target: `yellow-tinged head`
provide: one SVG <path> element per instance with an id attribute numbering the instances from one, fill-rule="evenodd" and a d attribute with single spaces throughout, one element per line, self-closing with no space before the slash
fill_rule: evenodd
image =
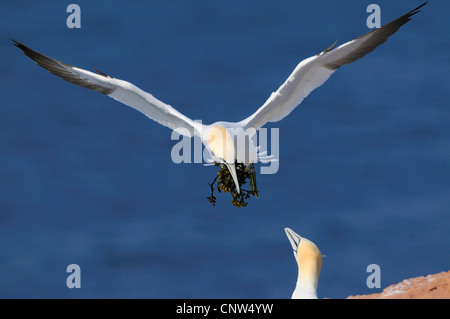
<path id="1" fill-rule="evenodd" d="M 309 240 L 305 238 L 301 238 L 299 245 L 297 250 L 296 257 L 298 264 L 298 273 L 301 284 L 306 285 L 312 286 L 317 288 L 317 285 L 321 269 L 322 263 L 322 255 L 318 247 L 314 243 Z"/>
<path id="2" fill-rule="evenodd" d="M 207 132 L 207 137 L 206 142 L 209 149 L 215 156 L 223 160 L 227 163 L 234 164 L 235 160 L 235 152 L 234 139 L 230 133 L 225 127 L 221 126 L 212 126 Z"/>
<path id="3" fill-rule="evenodd" d="M 293 249 L 294 255 L 298 265 L 298 274 L 297 285 L 292 297 L 293 298 L 317 298 L 316 291 L 322 264 L 322 255 L 318 247 L 311 241 L 300 236 L 290 229 L 285 227 L 285 231 Z"/>

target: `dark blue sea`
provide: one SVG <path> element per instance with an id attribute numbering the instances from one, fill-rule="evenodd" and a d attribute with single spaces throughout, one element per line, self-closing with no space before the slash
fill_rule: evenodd
<path id="1" fill-rule="evenodd" d="M 280 129 L 280 166 L 276 175 L 257 175 L 260 198 L 251 198 L 246 208 L 233 208 L 229 194 L 219 194 L 215 208 L 206 199 L 218 168 L 194 164 L 174 164 L 171 159 L 171 149 L 178 141 L 171 140 L 171 131 L 134 110 L 96 92 L 72 85 L 40 68 L 11 44 L 10 36 L 51 57 L 85 69 L 96 68 L 112 76 L 132 82 L 193 119 L 201 119 L 206 125 L 219 120 L 240 121 L 254 112 L 281 85 L 301 60 L 316 54 L 337 41 L 339 45 L 368 32 L 366 7 L 374 1 L 96 1 L 76 0 L 81 9 L 81 28 L 68 29 L 66 22 L 68 1 L 1 1 L 0 10 L 0 298 L 290 298 L 296 282 L 297 268 L 284 226 L 315 242 L 325 256 L 317 292 L 320 298 L 344 298 L 348 295 L 374 293 L 405 279 L 450 270 L 450 43 L 449 2 L 434 0 L 383 45 L 359 61 L 342 67 L 321 87 L 310 94 L 287 118 L 265 127 Z M 417 7 L 422 1 L 379 1 L 382 25 Z M 378 264 L 381 270 L 381 289 L 366 287 L 367 265 Z M 69 264 L 79 264 L 81 271 L 81 289 L 66 287 Z"/>

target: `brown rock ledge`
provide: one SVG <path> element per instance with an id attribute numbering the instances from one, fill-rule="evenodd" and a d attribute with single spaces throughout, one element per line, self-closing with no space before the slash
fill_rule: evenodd
<path id="1" fill-rule="evenodd" d="M 450 299 L 450 271 L 429 275 L 425 277 L 421 276 L 404 280 L 400 283 L 389 286 L 380 293 L 365 295 L 350 296 L 346 299 Z"/>

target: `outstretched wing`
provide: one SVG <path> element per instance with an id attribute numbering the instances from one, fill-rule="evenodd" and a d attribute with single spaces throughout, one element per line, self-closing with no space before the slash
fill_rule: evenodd
<path id="1" fill-rule="evenodd" d="M 383 43 L 403 25 L 409 21 L 414 14 L 418 13 L 420 8 L 426 4 L 427 2 L 395 20 L 338 47 L 333 49 L 334 45 L 315 56 L 306 59 L 300 62 L 293 72 L 285 82 L 276 92 L 272 93 L 268 100 L 251 116 L 239 123 L 245 127 L 258 129 L 268 122 L 276 122 L 284 118 L 294 109 L 315 89 L 323 84 L 331 75 L 338 68 L 361 58 Z"/>
<path id="2" fill-rule="evenodd" d="M 179 112 L 171 106 L 160 101 L 150 94 L 146 92 L 129 82 L 111 77 L 97 70 L 96 73 L 81 69 L 48 57 L 31 49 L 18 41 L 12 40 L 15 46 L 22 50 L 24 54 L 31 58 L 40 66 L 52 73 L 71 83 L 93 90 L 97 91 L 131 107 L 146 115 L 149 118 L 183 135 L 191 137 L 195 135 L 201 136 L 202 124 L 195 122 Z"/>

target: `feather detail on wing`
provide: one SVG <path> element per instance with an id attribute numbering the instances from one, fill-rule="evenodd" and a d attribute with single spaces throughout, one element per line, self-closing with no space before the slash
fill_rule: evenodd
<path id="1" fill-rule="evenodd" d="M 383 43 L 403 25 L 409 21 L 414 14 L 418 13 L 420 8 L 426 4 L 425 3 L 404 15 L 384 25 L 338 47 L 333 49 L 334 45 L 315 56 L 306 59 L 300 62 L 293 72 L 277 91 L 272 93 L 268 100 L 252 115 L 240 122 L 245 128 L 251 128 L 258 129 L 268 122 L 276 122 L 282 119 L 292 112 L 312 91 L 323 84 L 331 75 L 335 70 L 344 65 L 355 61 L 361 58 Z"/>
<path id="2" fill-rule="evenodd" d="M 114 78 L 103 73 L 94 68 L 98 74 L 82 69 L 78 68 L 46 56 L 31 49 L 18 41 L 12 40 L 15 46 L 22 50 L 24 54 L 31 58 L 40 66 L 52 73 L 71 83 L 93 90 L 97 91 L 114 99 L 135 109 L 144 114 L 151 119 L 175 131 L 180 134 L 192 137 L 193 135 L 201 136 L 202 124 L 196 122 L 185 116 L 169 105 L 164 103 L 157 99 L 152 95 L 146 92 L 129 82 Z"/>

